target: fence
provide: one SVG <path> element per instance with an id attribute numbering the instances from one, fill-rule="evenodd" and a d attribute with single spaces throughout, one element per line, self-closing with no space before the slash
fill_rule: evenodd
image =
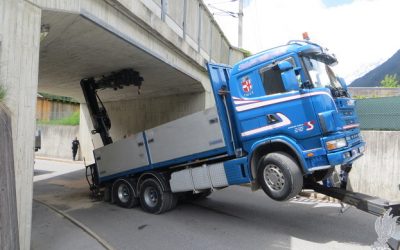
<path id="1" fill-rule="evenodd" d="M 400 130 L 400 96 L 396 96 L 394 97 L 372 98 L 365 99 L 361 99 L 357 100 L 357 111 L 360 121 L 361 129 L 366 130 L 387 130 L 396 131 Z"/>
<path id="2" fill-rule="evenodd" d="M 79 103 L 66 102 L 55 100 L 50 100 L 42 98 L 38 98 L 37 100 L 36 113 L 36 119 L 40 121 L 44 121 L 57 120 L 65 118 L 70 116 L 75 112 L 79 112 Z"/>

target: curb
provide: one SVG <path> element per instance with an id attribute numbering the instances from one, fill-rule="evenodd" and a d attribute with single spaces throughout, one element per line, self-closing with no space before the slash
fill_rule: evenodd
<path id="1" fill-rule="evenodd" d="M 51 161 L 62 162 L 76 164 L 82 164 L 85 162 L 80 160 L 79 161 L 75 161 L 67 159 L 61 158 L 54 158 L 42 156 L 36 156 L 34 157 L 35 159 Z"/>

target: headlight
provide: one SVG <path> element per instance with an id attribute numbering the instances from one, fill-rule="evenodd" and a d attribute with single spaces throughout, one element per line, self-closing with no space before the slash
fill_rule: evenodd
<path id="1" fill-rule="evenodd" d="M 326 142 L 326 148 L 329 150 L 333 150 L 338 149 L 344 147 L 348 146 L 347 145 L 346 139 L 345 138 L 341 138 L 339 139 L 331 140 Z"/>
<path id="2" fill-rule="evenodd" d="M 355 104 L 355 100 L 351 99 L 347 101 L 347 105 L 350 106 L 354 106 Z"/>

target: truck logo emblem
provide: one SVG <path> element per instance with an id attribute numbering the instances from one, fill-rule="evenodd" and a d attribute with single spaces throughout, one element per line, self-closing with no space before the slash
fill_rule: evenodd
<path id="1" fill-rule="evenodd" d="M 309 131 L 314 129 L 314 127 L 315 121 L 309 121 L 303 124 L 306 126 L 306 131 Z"/>
<path id="2" fill-rule="evenodd" d="M 242 88 L 245 93 L 247 93 L 251 91 L 252 89 L 252 85 L 250 80 L 247 76 L 246 79 L 245 77 L 243 82 L 242 80 Z"/>

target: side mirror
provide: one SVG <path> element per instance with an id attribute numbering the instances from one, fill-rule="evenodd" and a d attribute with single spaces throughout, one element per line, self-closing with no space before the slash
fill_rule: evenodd
<path id="1" fill-rule="evenodd" d="M 286 61 L 282 61 L 277 64 L 278 69 L 282 72 L 285 72 L 293 69 L 293 65 L 290 62 Z"/>
<path id="2" fill-rule="evenodd" d="M 347 85 L 344 79 L 345 78 L 339 77 L 337 77 L 338 82 L 340 83 L 343 89 L 347 91 L 348 89 L 347 90 Z"/>
<path id="3" fill-rule="evenodd" d="M 292 64 L 287 61 L 283 61 L 279 63 L 278 62 L 277 66 L 281 72 L 281 77 L 287 91 L 294 91 L 299 90 L 299 84 Z"/>

